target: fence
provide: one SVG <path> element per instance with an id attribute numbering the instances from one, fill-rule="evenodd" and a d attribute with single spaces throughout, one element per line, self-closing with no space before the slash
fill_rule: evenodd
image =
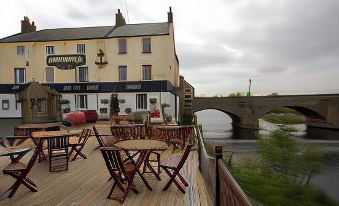
<path id="1" fill-rule="evenodd" d="M 222 146 L 216 146 L 214 150 L 215 152 L 215 157 L 213 157 L 208 154 L 204 143 L 202 129 L 201 125 L 195 126 L 194 132 L 198 140 L 199 169 L 205 182 L 210 198 L 213 202 L 215 206 L 252 206 L 252 205 L 248 198 L 234 179 L 224 163 L 222 155 Z"/>

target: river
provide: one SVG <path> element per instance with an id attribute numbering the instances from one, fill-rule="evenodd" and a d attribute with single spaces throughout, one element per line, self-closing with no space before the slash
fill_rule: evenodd
<path id="1" fill-rule="evenodd" d="M 311 183 L 319 187 L 330 197 L 338 202 L 339 202 L 339 194 L 338 190 L 339 186 L 339 131 L 315 128 L 308 128 L 304 125 L 295 125 L 298 131 L 293 133 L 291 137 L 298 141 L 301 144 L 314 144 L 318 145 L 321 151 L 322 159 L 322 165 L 321 172 L 311 177 Z M 196 113 L 198 118 L 198 122 L 202 124 L 205 140 L 213 145 L 222 145 L 225 150 L 233 150 L 235 160 L 239 159 L 246 155 L 256 155 L 257 151 L 255 133 L 253 130 L 241 129 L 232 129 L 232 121 L 230 117 L 223 113 L 215 110 L 204 110 Z M 263 120 L 259 121 L 260 128 L 259 133 L 267 133 L 275 129 L 276 126 Z"/>

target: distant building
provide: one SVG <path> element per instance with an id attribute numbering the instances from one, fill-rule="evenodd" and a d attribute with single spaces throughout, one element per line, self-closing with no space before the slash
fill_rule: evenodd
<path id="1" fill-rule="evenodd" d="M 87 109 L 96 110 L 101 118 L 106 118 L 109 114 L 109 101 L 112 94 L 117 94 L 120 101 L 120 111 L 124 112 L 128 107 L 133 111 L 150 111 L 150 99 L 155 100 L 156 108 L 160 108 L 161 103 L 166 103 L 171 106 L 165 112 L 174 116 L 178 116 L 179 108 L 179 99 L 175 89 L 179 87 L 179 63 L 175 48 L 173 21 L 173 15 L 170 8 L 167 22 L 157 23 L 127 24 L 120 10 L 116 13 L 116 21 L 114 26 L 106 26 L 74 28 L 47 29 L 36 31 L 36 25 L 26 17 L 21 22 L 21 32 L 4 38 L 0 40 L 0 105 L 0 118 L 7 117 L 21 117 L 21 107 L 15 94 L 28 83 L 34 81 L 57 91 L 62 94 L 62 102 L 68 102 L 62 105 L 63 110 L 69 107 L 70 111 Z"/>

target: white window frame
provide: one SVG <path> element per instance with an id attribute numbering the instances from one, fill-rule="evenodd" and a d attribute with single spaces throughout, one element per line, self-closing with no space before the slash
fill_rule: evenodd
<path id="1" fill-rule="evenodd" d="M 127 69 L 127 66 L 125 65 L 120 65 L 118 68 L 119 81 L 127 81 L 127 71 L 128 73 Z M 126 77 L 125 79 L 122 79 L 121 76 L 121 70 L 124 69 L 125 69 Z"/>
<path id="2" fill-rule="evenodd" d="M 21 46 L 17 46 L 17 55 L 23 56 L 24 54 L 25 56 L 25 46 L 19 45 Z"/>
<path id="3" fill-rule="evenodd" d="M 55 54 L 55 46 L 54 46 L 48 45 L 50 46 L 46 46 L 46 53 L 47 55 L 51 55 Z"/>
<path id="4" fill-rule="evenodd" d="M 86 45 L 84 44 L 77 44 L 77 54 L 85 54 L 86 52 Z"/>
<path id="5" fill-rule="evenodd" d="M 127 52 L 127 39 L 125 38 L 121 38 L 123 39 L 118 39 L 118 53 L 121 54 L 126 54 Z M 122 51 L 120 45 L 122 42 L 125 42 L 125 51 Z"/>
<path id="6" fill-rule="evenodd" d="M 152 80 L 152 65 L 142 65 L 141 68 L 141 79 L 144 81 L 148 81 Z M 149 68 L 150 70 L 150 74 L 149 79 L 146 79 L 144 73 L 144 68 Z"/>
<path id="7" fill-rule="evenodd" d="M 2 100 L 2 110 L 9 110 L 10 108 L 10 104 L 9 100 Z"/>
<path id="8" fill-rule="evenodd" d="M 152 43 L 150 42 L 152 42 L 150 37 L 146 38 L 143 38 L 142 41 L 142 53 L 152 53 Z M 149 47 L 147 47 L 149 48 L 145 47 L 144 41 L 147 41 L 145 40 L 149 40 Z"/>
<path id="9" fill-rule="evenodd" d="M 46 83 L 54 83 L 55 81 L 55 72 L 54 67 L 46 67 L 46 71 L 45 69 L 46 75 Z M 51 81 L 48 80 L 48 74 L 47 74 L 49 69 L 51 69 L 53 73 L 52 72 L 53 76 L 53 80 Z"/>
<path id="10" fill-rule="evenodd" d="M 26 69 L 24 68 L 14 68 L 14 76 L 15 84 L 22 84 L 26 83 Z M 19 82 L 18 73 L 19 75 L 18 71 L 21 70 L 23 70 L 23 82 Z"/>
<path id="11" fill-rule="evenodd" d="M 76 73 L 77 78 L 77 82 L 88 82 L 89 80 L 88 67 L 86 66 L 80 66 L 82 67 L 77 67 L 77 75 Z M 85 79 L 80 79 L 80 70 L 83 70 L 81 69 L 86 69 L 85 72 Z"/>
<path id="12" fill-rule="evenodd" d="M 76 108 L 79 109 L 88 109 L 88 95 L 86 94 L 78 94 L 80 95 L 76 95 Z M 82 105 L 80 104 L 82 100 L 81 101 L 82 96 L 84 99 L 83 98 L 84 102 L 84 107 L 79 107 Z"/>
<path id="13" fill-rule="evenodd" d="M 147 110 L 148 108 L 147 99 L 148 101 L 147 97 L 147 93 L 139 93 L 141 94 L 136 94 L 136 110 L 140 111 L 141 110 Z M 143 97 L 143 99 L 140 98 Z M 141 100 L 142 102 L 139 101 Z"/>

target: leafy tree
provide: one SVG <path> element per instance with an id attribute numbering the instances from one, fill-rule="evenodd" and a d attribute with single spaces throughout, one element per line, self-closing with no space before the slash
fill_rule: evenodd
<path id="1" fill-rule="evenodd" d="M 274 174 L 275 175 L 289 178 L 293 182 L 301 185 L 308 183 L 311 176 L 314 172 L 318 172 L 320 169 L 320 153 L 317 147 L 313 146 L 299 146 L 296 141 L 290 138 L 287 132 L 281 130 L 277 130 L 266 136 L 261 136 L 258 142 L 259 150 L 262 159 L 262 163 L 263 169 Z"/>

